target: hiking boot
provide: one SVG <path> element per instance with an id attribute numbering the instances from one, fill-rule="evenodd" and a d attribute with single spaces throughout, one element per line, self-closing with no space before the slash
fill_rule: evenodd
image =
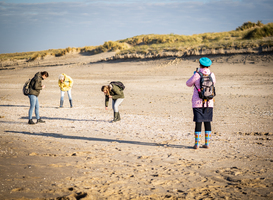
<path id="1" fill-rule="evenodd" d="M 60 101 L 60 108 L 63 108 L 63 102 L 65 101 L 61 100 Z"/>
<path id="2" fill-rule="evenodd" d="M 120 113 L 118 111 L 117 117 L 117 121 L 120 121 L 121 120 L 120 115 Z"/>
<path id="3" fill-rule="evenodd" d="M 32 119 L 29 119 L 28 124 L 32 124 L 31 125 L 35 124 Z"/>
<path id="4" fill-rule="evenodd" d="M 118 120 L 118 112 L 114 112 L 114 118 L 112 122 L 117 122 Z"/>
<path id="5" fill-rule="evenodd" d="M 37 120 L 37 123 L 45 123 L 45 120 L 44 122 L 41 118 Z"/>

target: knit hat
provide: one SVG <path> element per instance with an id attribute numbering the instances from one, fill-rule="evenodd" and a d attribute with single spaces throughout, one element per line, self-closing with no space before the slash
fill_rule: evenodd
<path id="1" fill-rule="evenodd" d="M 202 57 L 202 59 L 201 57 L 199 61 L 201 65 L 205 67 L 209 67 L 212 63 L 212 61 L 208 58 L 206 57 Z"/>

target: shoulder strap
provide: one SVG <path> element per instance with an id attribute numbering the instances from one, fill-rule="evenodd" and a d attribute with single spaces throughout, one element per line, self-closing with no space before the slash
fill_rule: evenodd
<path id="1" fill-rule="evenodd" d="M 201 78 L 203 77 L 203 73 L 202 73 L 198 71 L 197 73 L 199 74 Z"/>
<path id="2" fill-rule="evenodd" d="M 200 83 L 201 83 L 201 79 L 203 76 L 203 74 L 202 73 L 198 71 L 197 73 L 200 75 Z M 195 84 L 194 85 L 197 91 L 201 90 L 197 88 Z M 201 84 L 200 85 L 201 88 Z"/>
<path id="3" fill-rule="evenodd" d="M 198 89 L 194 83 L 194 85 L 195 87 L 198 92 Z"/>

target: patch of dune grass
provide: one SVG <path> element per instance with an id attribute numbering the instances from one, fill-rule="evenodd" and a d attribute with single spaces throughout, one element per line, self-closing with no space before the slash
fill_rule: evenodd
<path id="1" fill-rule="evenodd" d="M 273 36 L 273 23 L 270 23 L 264 26 L 259 28 L 254 28 L 256 29 L 252 30 L 245 35 L 243 39 L 261 39 L 261 38 Z"/>
<path id="2" fill-rule="evenodd" d="M 256 27 L 262 27 L 263 25 L 264 24 L 260 21 L 259 21 L 256 23 L 255 23 L 248 21 L 249 22 L 245 22 L 242 26 L 240 26 L 235 30 L 238 31 L 250 29 Z"/>

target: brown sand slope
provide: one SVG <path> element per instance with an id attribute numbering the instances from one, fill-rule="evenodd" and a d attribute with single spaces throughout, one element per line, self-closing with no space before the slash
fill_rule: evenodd
<path id="1" fill-rule="evenodd" d="M 169 58 L 157 60 L 140 60 L 124 62 L 107 62 L 91 63 L 83 59 L 98 59 L 87 57 L 77 57 L 75 63 L 67 58 L 67 65 L 44 67 L 19 68 L 14 70 L 1 70 L 0 77 L 0 172 L 0 199 L 155 199 L 272 199 L 273 173 L 272 165 L 273 159 L 273 100 L 273 78 L 272 55 L 235 55 L 223 57 L 212 57 L 213 63 L 211 69 L 217 76 L 217 95 L 215 99 L 214 120 L 212 124 L 213 134 L 210 149 L 193 150 L 194 141 L 191 102 L 192 88 L 186 87 L 185 83 L 198 65 L 198 56 L 189 59 Z M 21 92 L 23 83 L 37 72 L 47 70 L 51 76 L 44 83 L 46 87 L 39 96 L 40 114 L 47 123 L 31 126 L 27 124 L 29 101 Z M 122 121 L 111 124 L 112 110 L 104 111 L 104 97 L 99 88 L 113 80 L 120 80 L 126 85 L 125 99 L 120 108 Z M 74 108 L 70 109 L 67 97 L 65 95 L 65 108 L 59 109 L 59 91 L 57 80 L 59 73 L 65 73 L 71 76 L 75 83 L 72 91 Z M 204 132 L 200 142 L 204 144 Z"/>

